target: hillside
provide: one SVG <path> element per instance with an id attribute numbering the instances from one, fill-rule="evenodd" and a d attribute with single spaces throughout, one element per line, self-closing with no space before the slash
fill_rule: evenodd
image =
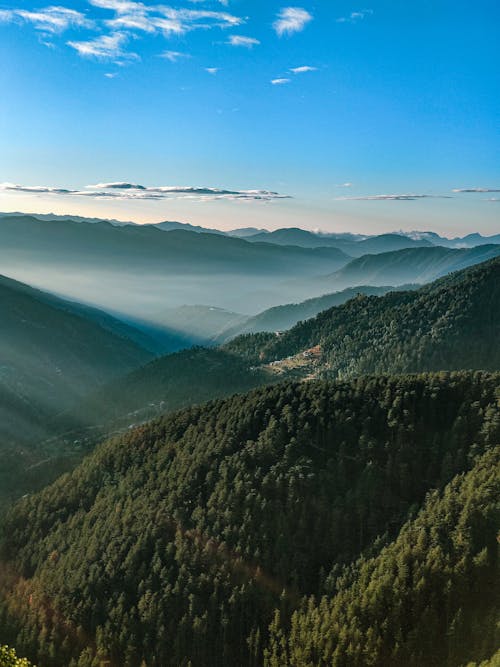
<path id="1" fill-rule="evenodd" d="M 280 336 L 269 334 L 243 336 L 228 343 L 224 349 L 245 358 L 252 364 L 282 360 L 317 346 L 321 346 L 321 355 L 316 364 L 316 373 L 342 378 L 363 374 L 382 373 L 417 372 L 439 370 L 477 369 L 500 370 L 500 258 L 448 276 L 416 291 L 390 293 L 382 297 L 359 296 L 342 305 L 320 313 L 316 318 L 300 323 Z"/>
<path id="2" fill-rule="evenodd" d="M 490 550 L 496 536 L 493 508 L 497 491 L 492 481 L 499 456 L 487 451 L 499 441 L 499 376 L 474 372 L 436 375 L 367 378 L 345 383 L 287 383 L 185 410 L 107 442 L 75 470 L 33 498 L 24 499 L 11 512 L 5 524 L 2 558 L 5 572 L 0 610 L 0 638 L 43 667 L 90 665 L 94 656 L 118 665 L 162 667 L 185 665 L 263 665 L 265 647 L 283 666 L 282 650 L 293 649 L 295 664 L 323 665 L 314 647 L 332 650 L 329 608 L 335 609 L 335 591 L 350 605 L 363 605 L 342 634 L 344 645 L 367 630 L 362 620 L 374 618 L 374 631 L 367 634 L 368 655 L 386 655 L 395 636 L 407 663 L 413 665 L 430 650 L 419 638 L 429 627 L 444 656 L 484 659 L 493 653 L 491 618 L 495 561 Z M 322 627 L 292 613 L 298 608 L 314 615 L 314 600 L 305 608 L 302 599 L 311 596 L 329 596 L 319 607 L 326 620 Z M 459 606 L 476 616 L 460 642 Z M 435 624 L 432 611 L 443 593 L 448 614 Z M 273 642 L 281 622 L 286 630 L 292 621 L 302 631 Z M 306 664 L 297 659 L 303 645 L 312 657 Z M 488 452 L 467 477 L 457 477 L 472 468 L 476 456 Z M 421 533 L 414 556 L 409 537 Z M 451 483 L 443 496 L 427 493 Z M 463 582 L 469 574 L 478 587 L 469 589 Z M 376 660 L 351 664 L 403 664 Z M 337 581 L 343 566 L 358 562 Z M 270 642 L 267 629 L 274 618 Z"/>
<path id="3" fill-rule="evenodd" d="M 103 329 L 121 338 L 132 342 L 154 354 L 165 354 L 171 351 L 176 351 L 186 340 L 163 328 L 161 338 L 148 335 L 145 326 L 137 327 L 129 325 L 126 321 L 113 316 L 108 312 L 74 301 L 61 298 L 54 294 L 33 287 L 7 277 L 0 275 L 0 284 L 32 297 L 42 303 L 94 323 Z"/>
<path id="4" fill-rule="evenodd" d="M 392 667 L 404 665 L 419 667 L 423 665 L 450 666 L 465 665 L 471 659 L 494 657 L 483 664 L 498 664 L 500 651 L 493 655 L 500 644 L 498 621 L 500 602 L 497 531 L 500 515 L 499 493 L 500 445 L 483 455 L 469 473 L 455 477 L 442 494 L 432 492 L 416 519 L 405 524 L 396 540 L 375 557 L 360 559 L 353 568 L 331 582 L 333 591 L 320 601 L 313 598 L 304 601 L 302 607 L 293 617 L 290 627 L 282 622 L 278 611 L 274 620 L 265 665 L 276 667 L 301 667 L 305 665 L 340 665 Z"/>
<path id="5" fill-rule="evenodd" d="M 360 286 L 355 288 L 350 288 L 337 292 L 306 300 L 300 303 L 287 304 L 273 307 L 255 316 L 246 319 L 241 317 L 235 322 L 231 322 L 219 332 L 215 340 L 218 342 L 223 343 L 239 335 L 250 333 L 283 331 L 289 329 L 300 321 L 312 318 L 320 312 L 336 305 L 340 305 L 359 294 L 372 295 L 382 295 L 395 288 L 389 287 Z"/>
<path id="6" fill-rule="evenodd" d="M 426 283 L 450 273 L 488 260 L 500 255 L 500 245 L 485 245 L 470 249 L 453 249 L 438 247 L 415 248 L 377 254 L 369 254 L 353 260 L 343 268 L 327 277 L 318 280 L 322 285 L 328 284 L 339 289 L 360 284 L 379 285 L 400 285 L 410 283 Z"/>
<path id="7" fill-rule="evenodd" d="M 127 426 L 139 423 L 151 418 L 180 408 L 202 403 L 211 399 L 227 396 L 275 381 L 266 371 L 250 368 L 246 361 L 221 349 L 209 349 L 197 347 L 161 357 L 90 394 L 75 408 L 62 415 L 56 427 L 63 432 L 69 429 L 77 432 L 82 425 L 94 426 L 103 423 L 103 434 L 119 425 Z"/>
<path id="8" fill-rule="evenodd" d="M 154 355 L 130 339 L 134 336 L 132 329 L 104 313 L 87 310 L 4 277 L 0 277 L 0 318 L 2 323 L 0 334 L 1 368 L 0 384 L 3 388 L 43 409 L 62 409 L 98 385 L 142 365 Z M 83 317 L 88 312 L 92 317 Z M 5 423 L 0 427 L 5 430 Z"/>
<path id="9" fill-rule="evenodd" d="M 99 386 L 146 363 L 155 356 L 136 341 L 147 344 L 150 339 L 104 313 L 68 302 L 7 278 L 0 276 L 0 506 L 9 495 L 18 496 L 27 490 L 38 487 L 47 479 L 51 480 L 75 459 L 75 452 L 53 451 L 42 446 L 42 441 L 53 435 L 52 422 L 56 415 L 72 406 L 85 395 Z M 45 462 L 50 470 L 45 471 L 40 465 Z M 61 455 L 65 460 L 65 465 L 60 460 Z"/>

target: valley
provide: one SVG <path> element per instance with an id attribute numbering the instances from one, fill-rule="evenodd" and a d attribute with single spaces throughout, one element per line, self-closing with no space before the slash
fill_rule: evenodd
<path id="1" fill-rule="evenodd" d="M 247 315 L 210 305 L 167 306 L 150 317 L 133 309 L 126 317 L 3 277 L 0 282 L 2 317 L 0 345 L 4 361 L 0 384 L 1 438 L 0 513 L 3 517 L 2 566 L 17 574 L 0 585 L 0 638 L 43 667 L 84 667 L 102 659 L 117 665 L 209 665 L 230 664 L 278 666 L 320 664 L 314 656 L 334 650 L 336 656 L 356 654 L 355 637 L 366 630 L 345 621 L 341 638 L 329 619 L 355 610 L 367 576 L 388 610 L 412 603 L 416 611 L 397 644 L 379 628 L 399 623 L 368 601 L 362 609 L 375 633 L 366 633 L 364 653 L 377 665 L 399 665 L 403 654 L 417 667 L 433 653 L 439 632 L 452 637 L 438 664 L 461 666 L 464 660 L 492 657 L 497 639 L 491 545 L 494 507 L 492 472 L 497 464 L 500 351 L 500 253 L 493 244 L 458 250 L 424 244 L 349 260 L 327 279 L 339 290 Z M 429 628 L 431 608 L 423 602 L 426 588 L 401 579 L 396 592 L 387 592 L 382 573 L 405 554 L 420 579 L 431 580 L 433 566 L 420 546 L 407 541 L 416 530 L 428 534 L 434 520 L 466 501 L 485 527 L 480 539 L 467 542 L 470 558 L 486 564 L 470 571 L 483 602 L 481 608 L 463 588 L 456 553 L 440 545 L 457 587 L 440 591 L 451 611 L 447 622 Z M 454 512 L 447 529 L 452 534 L 473 515 Z M 86 565 L 80 556 L 92 543 L 94 556 Z M 297 259 L 294 248 L 276 245 L 281 253 Z M 468 617 L 461 615 L 456 596 L 466 600 Z M 100 225 L 75 221 L 66 230 L 70 240 L 76 225 Z M 205 233 L 180 231 L 189 241 Z M 318 624 L 326 628 L 320 635 L 307 629 Z M 324 284 L 324 274 L 306 279 Z M 164 229 L 161 238 L 179 241 Z M 39 270 L 42 253 L 31 264 Z"/>
<path id="2" fill-rule="evenodd" d="M 55 4 L 32 0 L 0 0 L 0 667 L 500 667 L 500 343 L 499 2 L 299 2 L 232 0 L 80 0 Z"/>

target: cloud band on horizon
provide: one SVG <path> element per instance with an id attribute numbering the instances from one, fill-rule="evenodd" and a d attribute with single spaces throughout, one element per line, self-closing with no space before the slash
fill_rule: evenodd
<path id="1" fill-rule="evenodd" d="M 416 194 L 410 193 L 406 193 L 404 194 L 382 194 L 376 195 L 354 196 L 348 197 L 344 196 L 335 198 L 336 201 L 412 201 L 422 199 L 452 199 L 453 197 L 449 195 Z M 346 184 L 344 187 L 350 186 L 350 184 Z"/>
<path id="2" fill-rule="evenodd" d="M 47 186 L 27 186 L 9 183 L 0 183 L 0 191 L 38 195 L 42 194 L 66 196 L 76 196 L 100 199 L 141 200 L 185 199 L 203 201 L 223 200 L 242 201 L 269 201 L 292 198 L 291 196 L 268 190 L 236 190 L 206 187 L 188 186 L 158 186 L 150 187 L 138 184 L 125 182 L 110 182 L 85 186 L 85 189 L 78 190 Z"/>

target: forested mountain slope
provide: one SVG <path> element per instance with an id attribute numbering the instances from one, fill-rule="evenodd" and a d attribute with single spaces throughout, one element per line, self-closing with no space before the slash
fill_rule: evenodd
<path id="1" fill-rule="evenodd" d="M 53 479 L 75 461 L 75 454 L 43 447 L 41 443 L 53 434 L 53 421 L 56 415 L 71 407 L 90 391 L 95 391 L 100 385 L 148 362 L 154 355 L 131 338 L 149 344 L 148 338 L 105 313 L 63 300 L 7 278 L 0 276 L 0 508 L 7 497 L 15 497 L 41 485 L 47 479 Z"/>
<path id="2" fill-rule="evenodd" d="M 436 491 L 430 494 L 416 519 L 405 524 L 396 540 L 374 557 L 361 559 L 332 583 L 332 593 L 320 599 L 309 598 L 293 616 L 291 625 L 286 617 L 283 624 L 278 610 L 273 623 L 265 663 L 269 667 L 302 667 L 306 665 L 364 667 L 423 667 L 457 667 L 477 658 L 488 658 L 500 646 L 500 589 L 497 533 L 500 520 L 500 445 L 483 455 L 469 473 L 456 476 L 441 495 Z M 499 653 L 493 663 L 498 664 Z"/>
<path id="3" fill-rule="evenodd" d="M 4 277 L 0 277 L 0 386 L 32 408 L 51 413 L 68 407 L 72 402 L 100 384 L 141 365 L 152 358 L 153 354 L 126 336 L 132 335 L 129 327 L 102 313 L 102 320 L 98 320 L 94 309 L 92 317 L 84 317 L 85 309 L 69 303 Z M 9 433 L 10 424 L 3 422 L 0 427 L 0 434 L 3 438 Z"/>
<path id="4" fill-rule="evenodd" d="M 78 429 L 79 425 L 104 424 L 103 433 L 111 429 L 111 425 L 127 425 L 139 423 L 151 418 L 180 408 L 202 403 L 211 399 L 225 397 L 238 392 L 243 392 L 273 381 L 272 377 L 263 370 L 251 368 L 245 360 L 219 349 L 196 347 L 156 359 L 117 381 L 112 382 L 86 397 L 76 408 L 63 415 L 59 430 Z"/>
<path id="5" fill-rule="evenodd" d="M 372 287 L 367 285 L 347 289 L 307 300 L 300 303 L 292 303 L 273 307 L 247 319 L 239 318 L 239 321 L 232 322 L 218 334 L 215 340 L 222 343 L 238 335 L 250 333 L 284 331 L 294 326 L 297 322 L 311 318 L 324 310 L 344 303 L 359 294 L 372 295 L 382 295 L 394 289 L 393 287 Z"/>
<path id="6" fill-rule="evenodd" d="M 500 258 L 448 276 L 416 291 L 404 292 L 393 292 L 381 297 L 358 296 L 345 304 L 320 313 L 316 318 L 297 324 L 294 328 L 278 337 L 272 334 L 259 334 L 236 338 L 225 346 L 226 351 L 240 355 L 253 364 L 282 359 L 318 345 L 321 345 L 321 358 L 318 362 L 317 372 L 330 376 L 343 378 L 369 373 L 390 373 L 477 368 L 488 370 L 500 370 Z"/>
<path id="7" fill-rule="evenodd" d="M 377 254 L 366 254 L 352 261 L 344 267 L 329 276 L 315 280 L 325 286 L 329 285 L 337 289 L 361 284 L 377 286 L 384 285 L 399 285 L 410 283 L 426 283 L 439 278 L 455 271 L 463 269 L 499 256 L 500 252 L 500 245 L 484 245 L 475 248 L 455 249 L 436 247 L 412 248 Z"/>
<path id="8" fill-rule="evenodd" d="M 415 524 L 402 528 L 418 511 L 430 490 L 440 488 L 471 467 L 475 458 L 500 441 L 500 376 L 481 373 L 440 374 L 423 376 L 363 378 L 351 382 L 282 384 L 176 413 L 106 443 L 76 469 L 33 498 L 24 499 L 12 511 L 5 525 L 3 550 L 4 584 L 0 622 L 0 637 L 43 667 L 90 667 L 95 657 L 125 667 L 151 667 L 261 665 L 269 646 L 269 665 L 284 664 L 279 651 L 267 633 L 278 609 L 285 631 L 304 596 L 343 595 L 347 603 L 362 604 L 362 615 L 350 614 L 345 643 L 367 631 L 365 624 L 355 636 L 356 624 L 373 618 L 374 630 L 366 635 L 372 655 L 390 655 L 392 636 L 413 665 L 428 647 L 417 644 L 421 627 L 433 625 L 442 590 L 448 613 L 431 630 L 449 664 L 458 667 L 471 654 L 480 660 L 490 655 L 491 590 L 480 606 L 474 589 L 463 585 L 462 572 L 470 572 L 481 596 L 493 579 L 495 529 L 491 507 L 495 496 L 492 474 L 497 461 L 488 453 L 469 478 L 455 480 L 442 501 L 432 494 Z M 291 634 L 285 643 L 296 654 L 326 637 L 324 651 L 330 651 L 330 607 L 336 599 L 319 606 L 326 622 L 309 639 Z M 440 634 L 454 623 L 459 630 L 458 606 L 476 614 L 471 631 L 482 625 L 462 654 L 462 645 Z M 398 563 L 382 587 L 382 563 Z M 421 535 L 417 555 L 407 552 L 414 534 Z M 364 553 L 367 561 L 342 574 L 342 566 L 352 564 Z M 409 594 L 409 583 L 430 575 Z M 398 611 L 403 607 L 409 611 L 405 627 Z M 307 662 L 294 664 L 321 664 L 316 654 Z M 391 540 L 397 541 L 372 561 Z M 302 628 L 300 614 L 293 622 Z"/>

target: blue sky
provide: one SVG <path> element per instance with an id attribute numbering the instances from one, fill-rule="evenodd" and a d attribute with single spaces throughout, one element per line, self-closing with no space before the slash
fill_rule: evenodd
<path id="1" fill-rule="evenodd" d="M 434 229 L 450 235 L 473 231 L 492 233 L 500 230 L 499 107 L 499 46 L 500 4 L 496 1 L 421 0 L 417 2 L 300 0 L 292 5 L 272 0 L 180 0 L 170 5 L 119 0 L 66 1 L 56 6 L 30 0 L 0 0 L 0 183 L 0 209 L 94 215 L 141 221 L 175 219 L 224 228 L 299 226 L 336 231 L 372 232 L 399 229 Z"/>

